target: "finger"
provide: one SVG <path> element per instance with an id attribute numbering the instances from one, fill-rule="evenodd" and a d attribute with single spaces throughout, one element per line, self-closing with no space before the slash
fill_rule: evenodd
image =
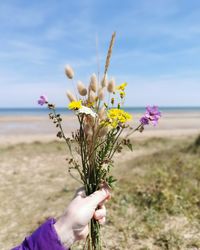
<path id="1" fill-rule="evenodd" d="M 94 192 L 94 193 L 87 197 L 86 198 L 89 203 L 95 207 L 96 207 L 101 203 L 107 199 L 110 195 L 109 190 L 106 188 L 102 188 L 99 190 Z"/>
<path id="2" fill-rule="evenodd" d="M 78 231 L 74 230 L 74 232 L 77 240 L 79 240 L 86 239 L 88 235 L 89 231 L 88 226 L 88 224 L 84 229 L 80 231 L 81 230 L 76 230 Z"/>
<path id="3" fill-rule="evenodd" d="M 98 220 L 98 221 L 100 225 L 104 225 L 106 221 L 106 217 L 101 218 L 103 219 Z"/>
<path id="4" fill-rule="evenodd" d="M 108 184 L 104 181 L 100 184 L 100 188 L 105 188 L 109 190 L 111 190 Z"/>
<path id="5" fill-rule="evenodd" d="M 109 192 L 108 195 L 103 201 L 98 204 L 98 208 L 100 208 L 105 205 L 103 204 L 109 201 L 108 200 L 111 198 L 111 194 Z"/>
<path id="6" fill-rule="evenodd" d="M 99 220 L 106 216 L 106 209 L 104 205 L 100 208 L 101 209 L 96 210 L 94 214 L 94 218 L 97 220 Z"/>
<path id="7" fill-rule="evenodd" d="M 99 206 L 102 205 L 107 202 L 111 199 L 111 194 L 109 193 L 107 198 L 102 202 L 99 204 Z"/>
<path id="8" fill-rule="evenodd" d="M 111 189 L 108 184 L 104 181 L 104 182 L 100 184 L 100 187 L 101 189 L 104 188 L 107 190 L 108 190 L 108 195 L 106 199 L 101 203 L 98 205 L 103 205 L 103 203 L 108 201 L 111 197 L 111 192 L 110 194 Z"/>

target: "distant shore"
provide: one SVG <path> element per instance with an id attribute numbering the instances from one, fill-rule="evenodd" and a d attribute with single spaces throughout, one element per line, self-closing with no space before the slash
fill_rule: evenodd
<path id="1" fill-rule="evenodd" d="M 34 141 L 39 141 L 46 142 L 56 140 L 56 136 L 57 130 L 52 122 L 48 117 L 48 114 L 44 115 L 10 115 L 0 116 L 0 144 L 2 145 L 22 143 L 23 142 L 30 143 Z M 157 127 L 149 126 L 145 126 L 145 130 L 142 134 L 135 133 L 134 136 L 139 138 L 148 137 L 174 137 L 187 136 L 194 135 L 200 133 L 200 112 L 191 111 L 187 112 L 168 112 L 162 113 L 162 117 Z M 70 136 L 71 132 L 76 128 L 78 128 L 78 123 L 75 116 L 70 113 L 66 113 L 68 114 L 62 116 L 63 120 L 63 126 L 66 134 Z M 136 127 L 142 114 L 142 113 L 134 113 L 133 116 L 133 121 L 131 125 Z"/>

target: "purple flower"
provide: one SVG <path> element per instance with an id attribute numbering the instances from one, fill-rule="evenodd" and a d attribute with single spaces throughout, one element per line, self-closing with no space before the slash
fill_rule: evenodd
<path id="1" fill-rule="evenodd" d="M 158 123 L 158 121 L 161 116 L 161 112 L 159 111 L 157 106 L 148 106 L 147 105 L 145 114 L 140 120 L 141 124 L 144 125 L 148 125 L 150 121 L 151 123 L 152 121 L 152 123 L 155 127 Z"/>
<path id="2" fill-rule="evenodd" d="M 142 125 L 148 125 L 149 124 L 149 120 L 146 116 L 142 116 L 144 117 L 141 117 L 140 121 Z"/>
<path id="3" fill-rule="evenodd" d="M 47 97 L 44 95 L 40 96 L 40 99 L 38 100 L 38 104 L 42 106 L 47 103 L 48 103 Z"/>
<path id="4" fill-rule="evenodd" d="M 149 120 L 150 121 L 152 122 L 155 127 L 158 123 L 158 121 L 161 116 L 161 112 L 159 111 L 157 106 L 151 106 L 153 107 L 148 106 L 146 107 L 146 111 L 145 115 Z"/>
<path id="5" fill-rule="evenodd" d="M 153 107 L 147 106 L 146 109 L 146 115 L 148 115 L 150 119 L 159 119 L 161 116 L 161 112 L 159 111 L 157 106 L 151 106 Z"/>

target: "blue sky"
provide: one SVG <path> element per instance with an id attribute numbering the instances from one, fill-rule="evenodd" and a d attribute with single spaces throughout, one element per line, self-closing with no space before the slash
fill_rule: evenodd
<path id="1" fill-rule="evenodd" d="M 122 0 L 82 0 L 77 1 L 61 0 L 52 0 L 34 1 L 20 0 L 10 1 L 0 1 L 0 102 L 0 107 L 36 107 L 36 101 L 39 95 L 44 93 L 59 106 L 65 106 L 67 101 L 65 91 L 71 87 L 64 74 L 64 65 L 68 63 L 75 69 L 76 79 L 87 83 L 91 74 L 97 71 L 96 48 L 96 37 L 98 37 L 99 55 L 102 73 L 108 45 L 112 32 L 116 31 L 117 35 L 108 76 L 115 77 L 117 83 L 129 82 L 126 106 L 143 106 L 147 104 L 157 104 L 161 106 L 200 106 L 200 0 L 194 0 Z"/>

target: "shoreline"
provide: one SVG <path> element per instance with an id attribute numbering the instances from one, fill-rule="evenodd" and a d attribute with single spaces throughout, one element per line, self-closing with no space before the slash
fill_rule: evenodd
<path id="1" fill-rule="evenodd" d="M 25 142 L 26 143 L 31 143 L 37 141 L 44 142 L 48 142 L 56 140 L 57 129 L 50 119 L 49 120 L 48 115 L 36 116 L 26 115 L 22 116 L 18 116 L 0 116 L 0 145 L 12 145 Z M 133 137 L 139 138 L 162 137 L 173 137 L 190 136 L 200 134 L 200 112 L 185 112 L 183 113 L 164 113 L 161 118 L 157 127 L 154 127 L 151 125 L 145 127 L 145 131 L 141 134 L 136 132 Z M 63 121 L 63 127 L 66 135 L 70 136 L 72 131 L 78 128 L 78 122 L 76 118 L 73 114 L 62 115 Z M 133 121 L 131 122 L 131 126 L 136 127 L 140 118 L 142 114 L 138 113 L 133 115 Z"/>

